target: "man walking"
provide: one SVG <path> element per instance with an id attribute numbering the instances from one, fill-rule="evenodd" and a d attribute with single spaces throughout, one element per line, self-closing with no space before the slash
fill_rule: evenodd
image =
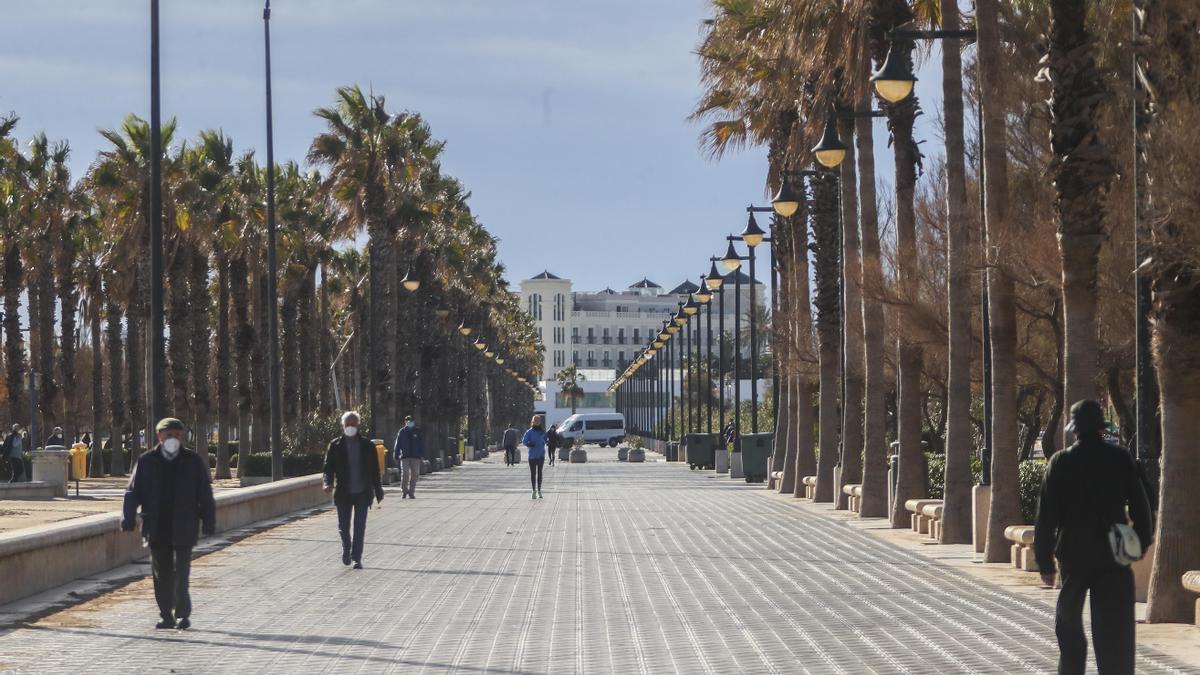
<path id="1" fill-rule="evenodd" d="M 381 481 L 378 455 L 374 445 L 359 435 L 360 416 L 351 410 L 342 416 L 343 435 L 329 443 L 324 464 L 324 489 L 327 493 L 332 491 L 337 512 L 339 533 L 342 541 L 342 561 L 344 565 L 353 565 L 354 569 L 363 569 L 361 564 L 367 515 L 373 495 L 377 502 L 382 502 L 384 496 Z"/>
<path id="2" fill-rule="evenodd" d="M 166 417 L 155 426 L 158 443 L 154 449 L 140 457 L 135 464 L 124 496 L 122 530 L 131 531 L 135 528 L 137 512 L 141 508 L 142 535 L 150 547 L 155 596 L 162 619 L 155 628 L 185 630 L 190 627 L 191 602 L 189 588 L 191 555 L 201 530 L 206 537 L 215 531 L 215 506 L 209 473 L 201 457 L 193 451 L 182 446 L 186 428 L 180 420 Z"/>
<path id="3" fill-rule="evenodd" d="M 1143 550 L 1151 544 L 1154 524 L 1149 502 L 1138 468 L 1127 450 L 1103 441 L 1105 422 L 1102 408 L 1096 401 L 1082 400 L 1071 406 L 1068 429 L 1076 436 L 1075 444 L 1051 457 L 1043 482 L 1036 521 L 1034 548 L 1043 583 L 1053 588 L 1056 580 L 1055 556 L 1062 573 L 1062 588 L 1057 602 L 1056 631 L 1060 651 L 1059 674 L 1084 674 L 1088 646 L 1081 617 L 1085 597 L 1090 593 L 1093 641 L 1098 669 L 1101 674 L 1133 674 L 1135 653 L 1135 594 L 1133 574 L 1126 561 L 1117 560 L 1109 535 L 1117 524 L 1127 525 L 1130 518 Z"/>
<path id="4" fill-rule="evenodd" d="M 415 498 L 415 488 L 425 454 L 424 436 L 411 416 L 407 416 L 403 427 L 396 436 L 394 447 L 394 455 L 401 470 L 401 476 L 402 498 Z"/>
<path id="5" fill-rule="evenodd" d="M 515 428 L 509 427 L 503 432 L 502 439 L 502 444 L 505 454 L 505 463 L 508 467 L 517 464 L 517 446 L 519 433 Z"/>
<path id="6" fill-rule="evenodd" d="M 21 429 L 19 424 L 14 424 L 9 435 L 5 439 L 3 446 L 3 456 L 9 461 L 12 472 L 9 483 L 13 483 L 20 482 L 24 477 L 24 464 L 23 460 L 24 442 L 20 432 Z"/>

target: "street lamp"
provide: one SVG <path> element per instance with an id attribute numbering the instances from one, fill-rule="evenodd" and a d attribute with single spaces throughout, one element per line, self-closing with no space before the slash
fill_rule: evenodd
<path id="1" fill-rule="evenodd" d="M 772 200 L 772 207 L 777 214 L 783 217 L 791 217 L 798 211 L 801 203 L 804 199 L 804 195 L 795 191 L 787 177 L 785 174 L 781 183 L 779 190 Z M 714 274 L 710 273 L 709 279 L 710 283 Z M 715 273 L 715 262 L 713 271 Z"/>
<path id="2" fill-rule="evenodd" d="M 720 291 L 724 282 L 724 277 L 718 271 L 716 265 L 716 259 L 713 258 L 710 271 L 705 280 L 705 285 L 712 291 Z"/>
<path id="3" fill-rule="evenodd" d="M 740 235 L 743 242 L 752 249 L 761 243 L 765 237 L 766 233 L 757 225 L 753 209 L 755 208 L 750 206 L 747 224 L 745 228 Z"/>
<path id="4" fill-rule="evenodd" d="M 404 289 L 410 292 L 416 292 L 420 287 L 421 283 L 419 278 L 411 273 L 410 269 L 401 280 L 400 282 Z"/>
<path id="5" fill-rule="evenodd" d="M 911 65 L 901 49 L 893 42 L 889 47 L 885 60 L 880 70 L 872 75 L 870 79 L 880 97 L 891 103 L 897 103 L 907 98 L 912 92 L 917 79 L 911 70 Z"/>
<path id="6" fill-rule="evenodd" d="M 727 270 L 732 271 L 738 270 L 741 266 L 741 258 L 734 247 L 732 240 L 728 244 L 727 252 L 721 261 Z"/>
<path id="7" fill-rule="evenodd" d="M 689 317 L 695 315 L 698 311 L 699 307 L 693 298 L 689 296 L 688 300 L 681 308 L 684 313 Z"/>
<path id="8" fill-rule="evenodd" d="M 476 349 L 481 352 L 485 351 L 487 346 L 486 342 L 480 337 L 472 344 Z"/>
<path id="9" fill-rule="evenodd" d="M 435 313 L 439 318 L 444 319 L 448 317 L 450 313 L 450 308 L 447 304 L 443 302 L 438 305 L 435 309 Z"/>
<path id="10" fill-rule="evenodd" d="M 464 320 L 459 326 L 457 330 L 461 335 L 465 336 L 469 336 L 473 330 Z"/>
<path id="11" fill-rule="evenodd" d="M 281 420 L 282 406 L 279 378 L 277 302 L 277 281 L 275 171 L 273 145 L 273 122 L 270 33 L 270 1 L 266 0 L 263 11 L 266 85 L 267 197 L 266 213 L 267 221 L 267 295 L 269 299 L 267 311 L 268 328 L 269 388 L 269 407 L 271 471 L 273 481 L 281 480 L 283 476 Z M 372 279 L 371 289 L 376 287 Z"/>
<path id="12" fill-rule="evenodd" d="M 847 148 L 838 136 L 838 124 L 836 116 L 832 114 L 828 116 L 822 136 L 818 144 L 812 150 L 818 162 L 824 167 L 832 169 L 841 165 L 847 153 Z"/>

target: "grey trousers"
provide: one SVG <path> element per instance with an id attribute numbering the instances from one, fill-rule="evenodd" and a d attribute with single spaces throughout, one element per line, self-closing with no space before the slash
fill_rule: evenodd
<path id="1" fill-rule="evenodd" d="M 422 458 L 403 458 L 401 461 L 401 482 L 402 492 L 413 496 L 416 483 L 421 470 Z"/>

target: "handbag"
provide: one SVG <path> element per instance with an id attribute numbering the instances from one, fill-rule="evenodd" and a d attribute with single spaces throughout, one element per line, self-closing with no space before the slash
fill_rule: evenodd
<path id="1" fill-rule="evenodd" d="M 1108 536 L 1114 559 L 1119 565 L 1127 566 L 1136 561 L 1141 560 L 1144 554 L 1140 539 L 1132 527 L 1124 523 L 1114 523 L 1109 531 Z"/>

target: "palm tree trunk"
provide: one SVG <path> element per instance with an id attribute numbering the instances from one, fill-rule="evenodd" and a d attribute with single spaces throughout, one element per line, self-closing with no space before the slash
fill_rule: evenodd
<path id="1" fill-rule="evenodd" d="M 844 349 L 844 387 L 841 470 L 841 485 L 834 485 L 835 507 L 840 510 L 848 509 L 849 499 L 842 489 L 843 485 L 860 484 L 862 480 L 864 445 L 864 350 L 861 243 L 858 225 L 857 175 L 854 143 L 847 142 L 847 154 L 841 166 L 842 234 L 842 261 L 844 312 L 842 318 Z M 841 137 L 848 140 L 854 138 L 854 123 L 852 118 L 844 117 L 840 120 Z"/>
<path id="2" fill-rule="evenodd" d="M 817 481 L 814 502 L 832 502 L 834 498 L 833 470 L 839 459 L 839 393 L 840 347 L 839 341 L 840 311 L 840 273 L 839 269 L 837 187 L 834 179 L 819 177 L 814 179 L 813 193 L 815 206 L 812 220 L 814 260 L 814 281 L 816 285 L 817 332 L 819 351 L 819 451 L 816 475 Z"/>
<path id="3" fill-rule="evenodd" d="M 371 432 L 375 437 L 385 437 L 388 431 L 395 429 L 394 419 L 396 402 L 395 396 L 396 350 L 396 258 L 393 240 L 393 229 L 380 217 L 375 217 L 368 226 L 368 239 L 371 292 L 368 344 L 369 385 L 372 391 Z"/>
<path id="4" fill-rule="evenodd" d="M 228 447 L 230 439 L 231 420 L 230 418 L 232 393 L 230 379 L 232 334 L 229 317 L 230 309 L 230 263 L 226 252 L 221 248 L 216 255 L 218 292 L 217 307 L 217 326 L 215 338 L 216 352 L 216 360 L 214 372 L 214 381 L 216 390 L 217 426 L 217 446 L 215 479 L 229 479 L 231 475 Z"/>
<path id="5" fill-rule="evenodd" d="M 255 327 L 250 318 L 251 294 L 249 272 L 246 256 L 244 252 L 230 258 L 229 278 L 231 322 L 234 333 L 234 351 L 233 355 L 238 426 L 238 463 L 239 477 L 243 475 L 251 444 L 250 429 L 253 415 L 252 402 L 253 391 L 251 385 L 250 369 L 251 357 L 256 341 Z"/>
<path id="6" fill-rule="evenodd" d="M 189 290 L 191 298 L 188 333 L 191 339 L 191 361 L 189 365 L 192 378 L 190 383 L 194 433 L 197 440 L 197 449 L 208 468 L 208 448 L 209 444 L 212 400 L 209 377 L 212 343 L 209 319 L 210 297 L 208 285 L 209 267 L 208 254 L 196 247 L 192 247 L 190 253 L 190 269 Z M 218 447 L 221 440 L 218 434 Z"/>
<path id="7" fill-rule="evenodd" d="M 316 265 L 309 265 L 303 280 L 298 311 L 299 371 L 300 375 L 298 397 L 300 415 L 307 417 L 314 409 L 314 399 L 315 377 L 319 378 L 321 374 L 314 366 L 318 361 L 319 339 L 322 334 L 314 318 L 315 286 Z"/>
<path id="8" fill-rule="evenodd" d="M 334 345 L 330 331 L 332 324 L 331 314 L 329 305 L 327 268 L 323 263 L 321 269 L 320 306 L 319 305 L 320 319 L 314 327 L 319 336 L 318 343 L 317 404 L 321 416 L 327 416 L 333 413 L 333 402 L 331 365 L 334 354 Z"/>
<path id="9" fill-rule="evenodd" d="M 269 442 L 269 430 L 270 406 L 268 392 L 267 347 L 266 342 L 269 338 L 267 322 L 267 302 L 275 300 L 268 297 L 265 276 L 262 272 L 256 272 L 253 276 L 252 290 L 253 298 L 253 319 L 255 326 L 255 338 L 250 354 L 252 429 L 252 452 L 264 453 L 270 451 Z"/>
<path id="10" fill-rule="evenodd" d="M 136 461 L 145 447 L 139 441 L 138 430 L 147 425 L 146 399 L 146 353 L 143 347 L 147 314 L 146 299 L 148 295 L 145 282 L 147 273 L 146 265 L 139 261 L 132 271 L 134 278 L 131 285 L 132 293 L 128 303 L 125 360 L 127 380 L 129 425 L 131 437 L 131 461 Z M 147 442 L 152 442 L 153 436 L 147 435 Z"/>
<path id="11" fill-rule="evenodd" d="M 92 397 L 92 453 L 88 475 L 97 478 L 105 474 L 104 468 L 101 433 L 104 426 L 103 386 L 104 370 L 102 350 L 102 304 L 99 296 L 100 284 L 96 283 L 91 287 L 92 292 L 89 304 L 91 339 L 91 358 L 92 362 L 91 375 Z M 100 272 L 96 272 L 97 278 Z"/>
<path id="12" fill-rule="evenodd" d="M 196 420 L 193 414 L 189 393 L 190 386 L 189 353 L 192 347 L 188 326 L 192 298 L 188 287 L 189 273 L 190 245 L 177 232 L 174 237 L 175 241 L 165 243 L 169 252 L 166 276 L 174 282 L 166 285 L 167 297 L 166 320 L 169 333 L 167 352 L 169 363 L 168 401 L 171 409 L 171 416 L 182 419 L 193 431 Z"/>
<path id="13" fill-rule="evenodd" d="M 300 289 L 298 280 L 293 277 L 287 280 L 283 289 L 280 313 L 281 335 L 281 375 L 282 419 L 289 423 L 298 416 L 298 384 L 300 369 L 299 343 L 297 334 L 298 324 L 298 307 L 300 300 Z"/>
<path id="14" fill-rule="evenodd" d="M 1144 36 L 1138 41 L 1139 57 L 1149 81 L 1150 104 L 1157 117 L 1144 127 L 1146 181 L 1154 187 L 1154 217 L 1150 219 L 1151 235 L 1145 259 L 1138 262 L 1146 267 L 1152 281 L 1153 345 L 1161 403 L 1161 440 L 1160 507 L 1147 611 L 1147 622 L 1192 622 L 1196 596 L 1183 590 L 1181 574 L 1200 569 L 1200 490 L 1196 490 L 1200 469 L 1200 452 L 1195 441 L 1200 434 L 1200 310 L 1200 265 L 1195 254 L 1200 248 L 1200 236 L 1196 224 L 1200 213 L 1193 168 L 1200 164 L 1200 148 L 1195 141 L 1196 128 L 1200 127 L 1200 93 L 1196 86 L 1196 55 L 1200 50 L 1200 7 L 1190 0 L 1163 0 L 1153 3 L 1137 2 L 1145 12 Z"/>
<path id="15" fill-rule="evenodd" d="M 977 0 L 978 60 L 983 118 L 983 142 L 986 249 L 988 253 L 988 270 L 987 275 L 992 357 L 992 454 L 990 507 L 984 556 L 986 562 L 1007 562 L 1011 554 L 1003 531 L 1007 526 L 1019 524 L 1022 519 L 1018 491 L 1016 389 L 1016 315 L 1014 282 L 1009 272 L 1010 241 L 1017 235 L 1008 217 L 1008 186 L 1004 67 L 999 43 L 996 0 Z"/>
<path id="16" fill-rule="evenodd" d="M 1097 319 L 1099 252 L 1106 235 L 1104 199 L 1109 189 L 1113 172 L 1110 154 L 1099 136 L 1098 111 L 1107 94 L 1103 75 L 1096 66 L 1092 44 L 1094 39 L 1086 27 L 1089 3 L 1085 0 L 1051 0 L 1051 23 L 1048 65 L 1052 85 L 1051 112 L 1051 140 L 1062 265 L 1065 329 L 1065 381 L 1063 385 L 1067 404 L 1096 397 L 1095 377 L 1098 370 Z"/>
<path id="17" fill-rule="evenodd" d="M 885 317 L 881 300 L 884 287 L 878 221 L 872 119 L 863 117 L 856 119 L 856 142 L 859 183 L 859 222 L 862 251 L 861 272 L 862 276 L 864 355 L 864 460 L 862 477 L 861 519 L 887 516 L 887 491 L 888 448 L 886 440 L 887 418 L 886 394 L 888 386 L 884 370 L 885 338 Z M 871 102 L 865 95 L 857 107 L 861 110 L 869 109 Z"/>
<path id="18" fill-rule="evenodd" d="M 24 419 L 27 409 L 25 390 L 26 365 L 24 341 L 20 325 L 20 296 L 22 288 L 23 268 L 21 262 L 20 250 L 15 241 L 10 241 L 5 248 L 4 257 L 4 276 L 3 280 L 4 304 L 5 360 L 9 419 L 14 423 Z"/>
<path id="19" fill-rule="evenodd" d="M 792 494 L 796 497 L 805 497 L 805 487 L 802 481 L 803 477 L 816 474 L 815 440 L 814 436 L 815 422 L 814 394 L 816 393 L 816 385 L 810 376 L 802 375 L 797 378 L 796 401 L 793 414 L 795 419 L 797 456 Z"/>
<path id="20" fill-rule="evenodd" d="M 129 411 L 125 404 L 122 373 L 126 371 L 123 367 L 121 308 L 115 298 L 115 293 L 110 280 L 105 282 L 107 332 L 108 368 L 111 456 L 109 474 L 113 476 L 124 476 L 126 471 L 123 450 L 125 433 L 130 431 Z"/>
<path id="21" fill-rule="evenodd" d="M 973 506 L 971 460 L 974 450 L 971 426 L 971 374 L 973 345 L 971 324 L 973 297 L 971 261 L 975 259 L 970 235 L 975 225 L 967 212 L 965 181 L 966 169 L 963 112 L 962 69 L 959 39 L 942 41 L 943 111 L 946 144 L 948 351 L 946 411 L 946 458 L 941 543 L 971 543 L 973 527 Z M 952 31 L 960 28 L 959 11 L 956 2 L 942 3 L 942 24 Z"/>
<path id="22" fill-rule="evenodd" d="M 75 275 L 75 261 L 76 253 L 71 229 L 66 229 L 63 241 L 58 244 L 55 250 L 57 281 L 57 290 L 60 308 L 60 370 L 62 374 L 64 395 L 63 416 L 64 437 L 69 443 L 75 438 L 79 419 L 82 415 L 76 402 L 81 398 L 73 395 L 76 390 L 75 362 L 76 358 L 76 311 L 80 300 Z"/>

